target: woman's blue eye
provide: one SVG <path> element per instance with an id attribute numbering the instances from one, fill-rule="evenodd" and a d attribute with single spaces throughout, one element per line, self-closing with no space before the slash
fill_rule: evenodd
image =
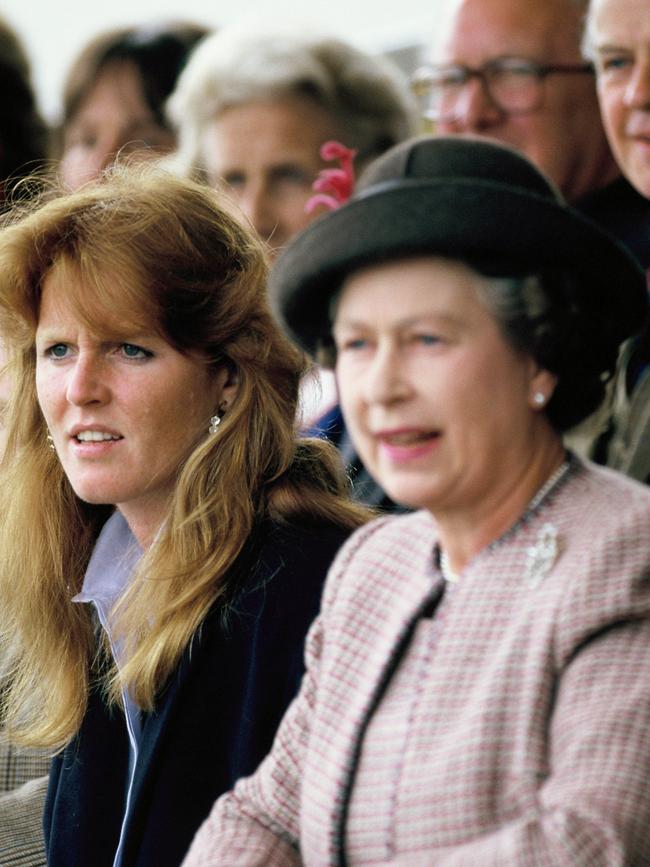
<path id="1" fill-rule="evenodd" d="M 50 357 L 58 359 L 63 358 L 67 355 L 68 349 L 67 344 L 56 344 L 50 347 L 47 351 L 47 353 Z"/>
<path id="2" fill-rule="evenodd" d="M 417 335 L 416 339 L 423 344 L 428 346 L 430 345 L 434 345 L 440 342 L 440 337 L 430 334 L 420 334 L 422 335 Z"/>
<path id="3" fill-rule="evenodd" d="M 141 347 L 134 344 L 124 343 L 120 346 L 125 357 L 132 359 L 150 357 L 152 354 Z"/>

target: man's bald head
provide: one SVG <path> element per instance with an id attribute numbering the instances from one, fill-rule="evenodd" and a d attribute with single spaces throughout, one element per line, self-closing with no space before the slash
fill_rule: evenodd
<path id="1" fill-rule="evenodd" d="M 573 69 L 547 73 L 539 79 L 539 95 L 534 108 L 523 111 L 511 111 L 495 102 L 480 80 L 475 77 L 469 79 L 460 98 L 456 119 L 438 123 L 439 132 L 480 134 L 498 139 L 518 148 L 551 177 L 568 199 L 575 200 L 613 180 L 618 173 L 601 124 L 593 75 L 582 70 L 581 37 L 588 0 L 449 0 L 438 21 L 437 33 L 434 38 L 431 59 L 434 64 L 457 64 L 474 70 L 503 57 L 529 60 L 541 67 L 560 66 Z"/>

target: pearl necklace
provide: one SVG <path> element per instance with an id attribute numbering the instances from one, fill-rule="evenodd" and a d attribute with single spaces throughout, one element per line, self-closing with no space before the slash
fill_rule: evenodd
<path id="1" fill-rule="evenodd" d="M 441 550 L 439 562 L 440 570 L 445 581 L 453 584 L 458 583 L 460 575 L 453 571 L 450 565 L 448 556 L 446 550 Z"/>
<path id="2" fill-rule="evenodd" d="M 569 468 L 570 462 L 566 459 L 549 478 L 533 497 L 521 518 L 516 522 L 515 527 L 527 521 L 529 517 L 537 508 L 549 492 Z M 444 580 L 452 584 L 458 583 L 460 579 L 460 575 L 451 568 L 448 555 L 446 550 L 440 549 L 439 566 L 441 572 Z M 496 543 L 492 542 L 490 547 Z"/>
<path id="3" fill-rule="evenodd" d="M 525 521 L 530 515 L 539 506 L 542 501 L 569 468 L 570 462 L 566 459 L 549 478 L 545 484 L 540 489 L 530 502 L 525 512 L 520 521 Z"/>

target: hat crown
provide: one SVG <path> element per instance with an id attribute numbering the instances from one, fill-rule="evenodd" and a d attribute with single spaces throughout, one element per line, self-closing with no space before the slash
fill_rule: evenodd
<path id="1" fill-rule="evenodd" d="M 462 182 L 485 181 L 520 189 L 525 192 L 538 195 L 561 205 L 566 204 L 560 193 L 542 172 L 518 152 L 500 142 L 493 142 L 482 137 L 439 136 L 434 138 L 428 136 L 409 140 L 393 148 L 374 161 L 362 175 L 357 186 L 357 193 L 366 195 L 374 187 L 390 182 L 406 181 L 411 184 L 419 181 Z"/>

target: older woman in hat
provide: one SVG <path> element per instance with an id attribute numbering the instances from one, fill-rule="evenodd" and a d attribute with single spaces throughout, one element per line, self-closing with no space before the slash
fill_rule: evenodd
<path id="1" fill-rule="evenodd" d="M 330 570 L 320 616 L 307 639 L 307 673 L 269 754 L 256 773 L 220 799 L 192 845 L 185 867 L 201 865 L 486 865 L 618 865 L 650 862 L 650 805 L 650 493 L 644 486 L 566 453 L 561 432 L 596 406 L 621 342 L 640 322 L 645 308 L 643 275 L 619 244 L 572 210 L 523 156 L 485 140 L 424 138 L 398 146 L 375 163 L 352 200 L 305 231 L 280 259 L 271 282 L 276 305 L 289 330 L 305 348 L 335 363 L 345 417 L 363 459 L 394 499 L 418 510 L 409 515 L 380 518 L 352 536 Z"/>

